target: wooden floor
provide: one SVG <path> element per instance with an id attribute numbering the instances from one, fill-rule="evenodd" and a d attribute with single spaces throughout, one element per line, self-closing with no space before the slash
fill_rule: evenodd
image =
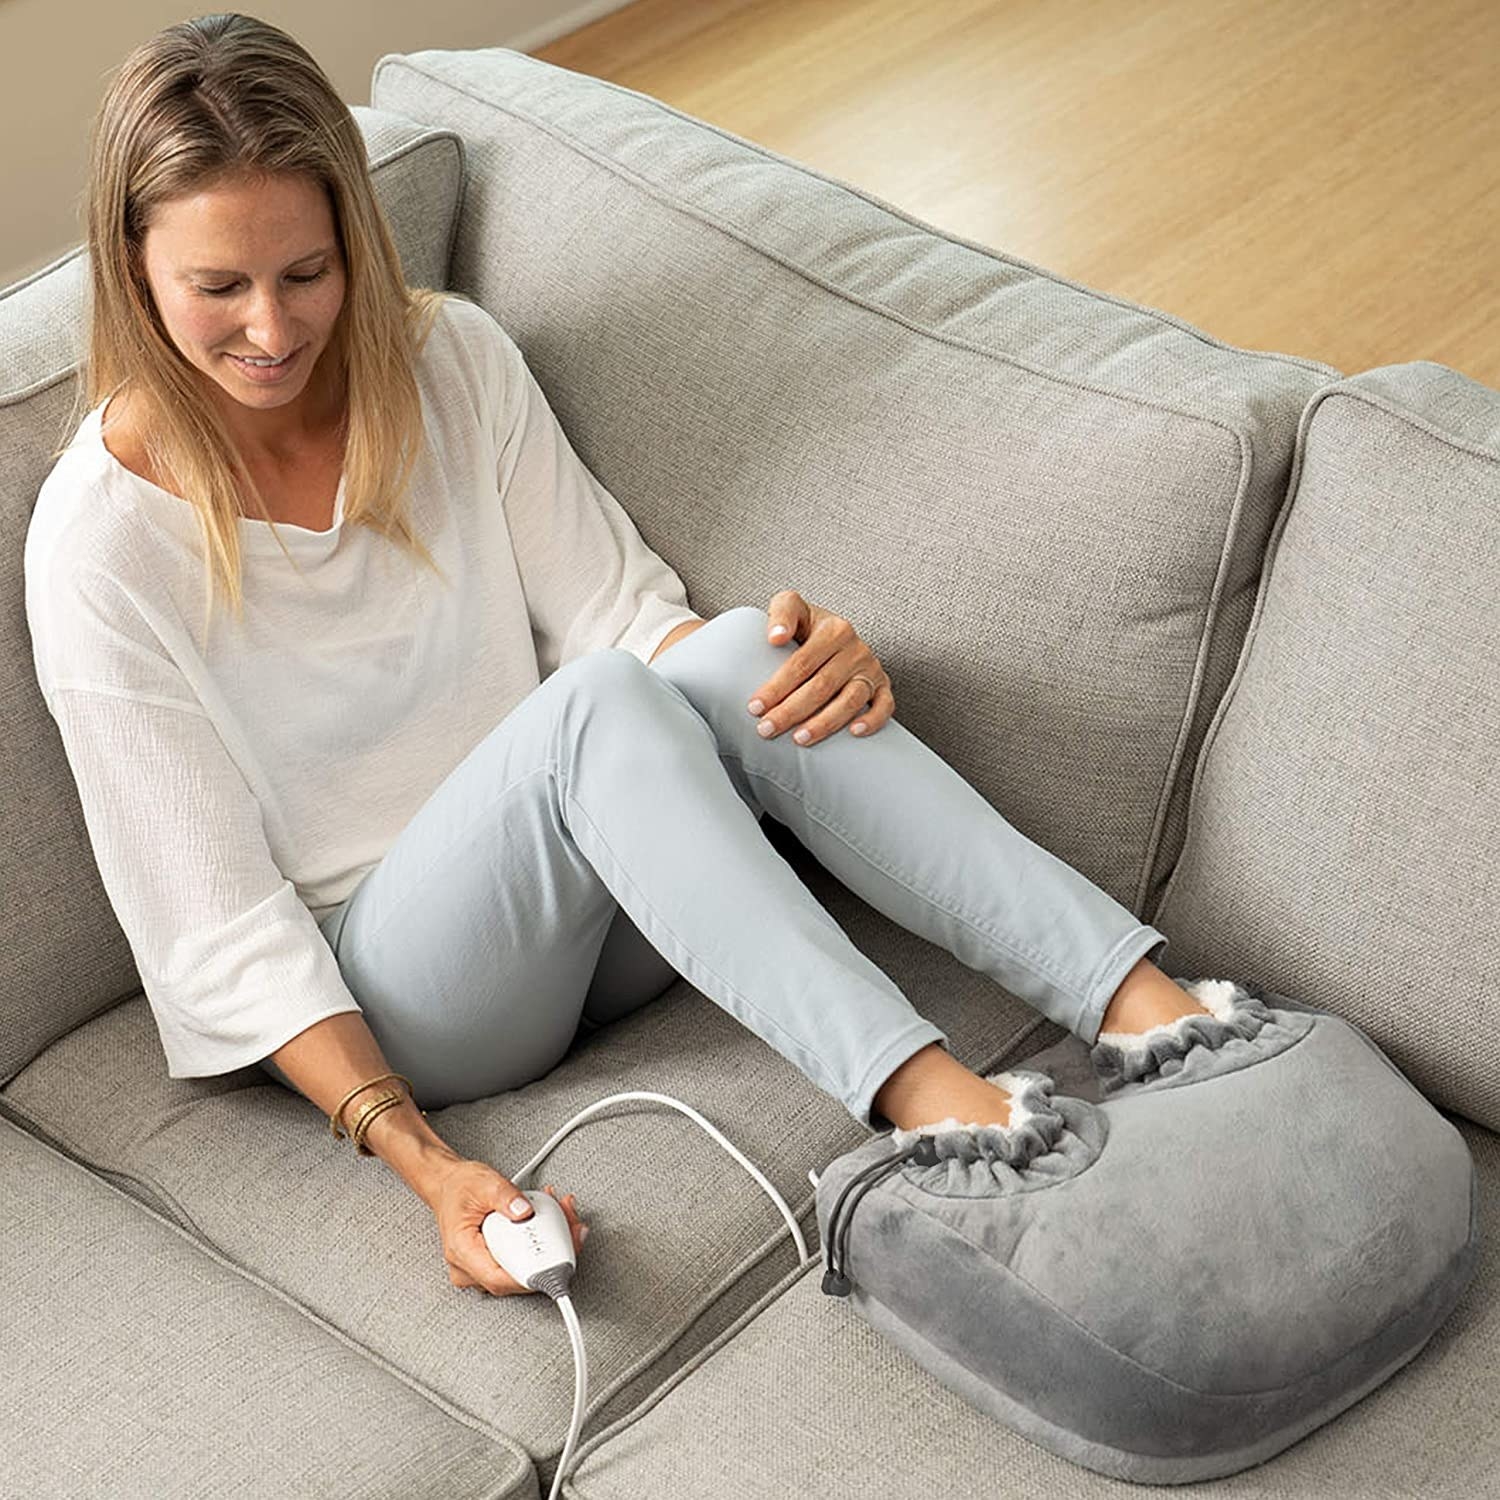
<path id="1" fill-rule="evenodd" d="M 933 225 L 1090 287 L 1175 314 L 1229 344 L 1314 357 L 1347 372 L 1416 359 L 1436 360 L 1500 388 L 1500 4 L 1493 0 L 786 0 L 640 0 L 535 53 L 546 61 L 623 84 L 872 193 Z"/>

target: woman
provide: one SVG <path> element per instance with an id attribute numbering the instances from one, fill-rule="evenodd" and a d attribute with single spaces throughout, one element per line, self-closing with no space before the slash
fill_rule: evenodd
<path id="1" fill-rule="evenodd" d="M 526 1291 L 492 1262 L 478 1229 L 486 1213 L 530 1214 L 506 1176 L 444 1144 L 421 1110 L 517 1088 L 554 1067 L 577 1033 L 649 1002 L 682 973 L 867 1124 L 1009 1123 L 1009 1093 L 968 1069 L 812 897 L 757 825 L 768 811 L 870 904 L 1003 984 L 1091 1043 L 1207 1012 L 1151 962 L 1167 939 L 1011 826 L 949 766 L 895 721 L 891 679 L 850 623 L 790 589 L 705 622 L 687 607 L 684 587 L 575 455 L 512 339 L 473 302 L 406 287 L 353 118 L 313 59 L 276 27 L 232 13 L 172 25 L 131 52 L 107 92 L 93 130 L 87 215 L 94 306 L 79 421 L 39 494 L 26 548 L 27 602 L 40 681 L 65 743 L 105 887 L 133 949 L 173 1077 L 211 1076 L 257 1062 L 395 1169 L 434 1212 L 451 1282 L 503 1296 Z M 580 1247 L 587 1231 L 571 1193 L 561 1200 Z M 212 618 L 221 585 L 233 609 L 227 625 Z"/>

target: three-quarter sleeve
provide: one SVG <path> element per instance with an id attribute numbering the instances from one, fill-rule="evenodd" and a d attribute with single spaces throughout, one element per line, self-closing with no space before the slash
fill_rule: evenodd
<path id="1" fill-rule="evenodd" d="M 259 1061 L 313 1023 L 335 1013 L 360 1010 L 315 919 L 271 857 L 258 801 L 175 665 L 112 579 L 98 579 L 79 590 L 64 570 L 38 565 L 28 576 L 28 605 L 39 684 L 56 723 L 75 782 L 102 884 L 129 944 L 174 1078 L 218 1075 Z"/>
<path id="2" fill-rule="evenodd" d="M 497 432 L 497 483 L 532 627 L 540 677 L 586 653 L 609 647 L 624 648 L 647 662 L 668 633 L 683 622 L 702 618 L 688 605 L 685 586 L 676 572 L 647 545 L 625 509 L 579 458 L 517 345 L 486 312 L 487 377 L 502 384 L 494 404 L 504 430 Z"/>

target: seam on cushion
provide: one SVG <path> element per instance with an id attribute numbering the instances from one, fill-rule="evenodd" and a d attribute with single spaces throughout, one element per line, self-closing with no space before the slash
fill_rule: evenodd
<path id="1" fill-rule="evenodd" d="M 372 172 L 436 142 L 453 146 L 455 159 L 461 166 L 463 162 L 462 139 L 453 127 L 412 120 L 398 112 L 367 106 L 373 112 L 415 126 L 420 133 L 397 144 L 369 165 Z"/>
<path id="2" fill-rule="evenodd" d="M 88 1160 L 72 1141 L 48 1128 L 7 1095 L 0 1093 L 0 1116 L 96 1177 L 106 1173 L 135 1184 L 166 1202 L 183 1221 L 180 1230 L 185 1226 L 191 1234 L 201 1236 L 203 1232 L 172 1194 L 151 1179 L 104 1162 Z M 136 1202 L 142 1201 L 116 1187 L 116 1191 Z"/>
<path id="3" fill-rule="evenodd" d="M 1492 448 L 1482 447 L 1436 424 L 1424 415 L 1400 405 L 1385 395 L 1357 385 L 1351 381 L 1338 383 L 1318 393 L 1319 405 L 1324 400 L 1336 397 L 1343 398 L 1381 410 L 1413 427 L 1426 432 L 1454 450 L 1479 458 L 1493 464 L 1500 463 L 1500 455 Z M 1438 366 L 1452 373 L 1457 373 L 1447 366 Z"/>
<path id="4" fill-rule="evenodd" d="M 846 181 L 831 177 L 814 167 L 779 154 L 750 139 L 738 136 L 704 119 L 686 113 L 657 98 L 608 80 L 589 75 L 588 83 L 638 101 L 755 153 L 774 165 L 791 168 L 857 198 L 934 237 L 976 252 L 995 262 L 1032 273 L 1040 278 L 1154 319 L 1182 331 L 1210 347 L 1343 378 L 1337 367 L 1278 352 L 1248 349 L 1221 342 L 1199 328 L 1163 310 L 1151 308 L 1062 277 L 1044 267 L 1009 256 L 989 246 L 954 235 Z M 393 54 L 377 61 L 372 85 L 388 67 L 401 66 L 420 77 L 541 128 L 601 164 L 609 164 L 643 185 L 649 185 L 613 159 L 600 157 L 574 137 L 514 107 L 472 92 L 466 86 L 414 64 L 410 54 Z M 501 47 L 523 65 L 552 72 L 566 71 L 525 53 Z"/>
<path id="5" fill-rule="evenodd" d="M 635 1424 L 743 1330 L 781 1298 L 799 1280 L 815 1272 L 820 1264 L 820 1255 L 811 1255 L 807 1263 L 795 1268 L 764 1292 L 707 1344 L 671 1373 L 633 1408 L 593 1435 L 575 1451 L 571 1473 L 594 1451 L 620 1432 Z M 711 1307 L 739 1279 L 738 1274 L 733 1278 L 725 1279 L 693 1320 Z M 746 1271 L 764 1256 L 756 1255 L 753 1261 L 741 1262 Z M 801 1222 L 805 1208 L 794 1216 Z"/>
<path id="6" fill-rule="evenodd" d="M 40 281 L 69 261 L 82 255 L 86 247 L 84 243 L 79 243 L 24 277 L 0 290 L 0 304 L 34 283 Z"/>
<path id="7" fill-rule="evenodd" d="M 1286 526 L 1294 509 L 1306 465 L 1310 430 L 1319 408 L 1332 397 L 1346 398 L 1384 411 L 1459 451 L 1494 462 L 1500 462 L 1495 453 L 1474 446 L 1386 399 L 1342 380 L 1330 383 L 1313 393 L 1299 421 L 1293 463 L 1285 497 L 1267 542 L 1257 596 L 1233 676 L 1226 687 L 1204 737 L 1189 792 L 1183 842 L 1185 852 L 1199 827 L 1199 793 L 1201 780 L 1223 722 L 1231 710 L 1254 651 Z M 1157 926 L 1165 918 L 1167 906 L 1176 889 L 1184 861 L 1179 857 L 1164 887 L 1150 920 Z"/>
<path id="8" fill-rule="evenodd" d="M 0 1113 L 9 1117 L 29 1137 L 126 1202 L 147 1215 L 236 1276 L 265 1291 L 442 1411 L 445 1415 L 485 1437 L 520 1461 L 522 1476 L 532 1464 L 531 1456 L 514 1437 L 488 1425 L 483 1419 L 456 1406 L 408 1372 L 360 1342 L 279 1287 L 235 1261 L 195 1225 L 192 1231 L 166 1217 L 151 1205 L 136 1198 L 102 1176 L 89 1163 L 58 1145 L 53 1137 L 25 1128 L 25 1115 L 12 1102 L 0 1096 Z M 140 1179 L 121 1174 L 134 1182 Z"/>
<path id="9" fill-rule="evenodd" d="M 1223 599 L 1232 555 L 1238 536 L 1254 471 L 1250 445 L 1238 432 L 1241 468 L 1234 499 L 1226 519 L 1216 568 L 1199 631 L 1197 651 L 1182 711 L 1178 732 L 1170 753 L 1158 796 L 1156 809 L 1138 875 L 1131 909 L 1140 917 L 1149 898 L 1152 876 L 1161 847 L 1182 761 L 1185 756 L 1207 672 L 1215 631 L 1222 621 Z M 1207 731 L 1195 762 L 1195 775 L 1205 756 Z M 1186 848 L 1186 816 L 1182 847 Z"/>
<path id="10" fill-rule="evenodd" d="M 452 257 L 465 204 L 467 181 L 467 157 L 461 136 L 450 127 L 436 126 L 415 121 L 394 111 L 379 111 L 405 121 L 427 132 L 403 143 L 377 162 L 372 162 L 369 169 L 372 176 L 377 169 L 438 141 L 451 145 L 457 172 L 457 189 L 442 258 L 441 278 L 445 290 L 450 280 Z"/>
<path id="11" fill-rule="evenodd" d="M 458 188 L 443 257 L 443 277 L 445 290 L 449 279 L 453 252 L 465 204 L 467 183 L 467 156 L 462 136 L 451 127 L 413 120 L 401 113 L 370 104 L 365 108 L 415 126 L 424 133 L 398 145 L 386 155 L 369 164 L 372 175 L 376 169 L 438 141 L 451 145 L 458 170 Z"/>
<path id="12" fill-rule="evenodd" d="M 860 296 L 751 239 L 738 227 L 726 223 L 700 206 L 669 198 L 663 189 L 612 158 L 600 154 L 550 123 L 412 65 L 405 57 L 382 59 L 376 69 L 376 78 L 389 66 L 402 66 L 439 87 L 529 125 L 607 171 L 630 182 L 662 206 L 698 220 L 841 300 L 932 340 L 1025 372 L 1071 390 L 1086 392 L 1228 433 L 1237 450 L 1241 469 L 1199 635 L 1195 660 L 1178 728 L 1161 777 L 1153 818 L 1135 880 L 1132 902 L 1136 915 L 1150 894 L 1151 877 L 1159 853 L 1177 777 L 1188 744 L 1221 609 L 1229 558 L 1254 474 L 1252 447 L 1245 432 L 1219 417 L 1188 411 L 1164 400 L 1094 384 L 976 344 L 960 336 L 924 326 L 895 309 Z M 1294 358 L 1217 343 L 1189 325 L 1175 323 L 1166 315 L 1058 278 L 1025 263 L 1006 260 L 988 248 L 954 238 L 871 197 L 870 203 L 933 235 L 1071 287 L 1144 316 L 1160 318 L 1226 352 L 1300 365 Z M 863 198 L 857 190 L 745 142 L 770 160 L 803 171 Z M 662 105 L 674 115 L 734 140 L 740 139 Z M 1325 370 L 1341 380 L 1343 374 L 1332 367 L 1310 365 L 1314 371 Z"/>
<path id="13" fill-rule="evenodd" d="M 704 1293 L 689 1317 L 679 1328 L 660 1339 L 605 1387 L 585 1412 L 584 1423 L 621 1390 L 665 1356 L 703 1316 L 713 1310 L 734 1287 L 784 1243 L 796 1254 L 784 1224 L 781 1229 L 745 1256 Z M 640 1403 L 590 1439 L 590 1447 L 619 1425 L 631 1423 L 727 1338 L 732 1330 L 746 1323 L 775 1298 L 776 1294 L 816 1264 L 818 1256 L 810 1254 L 809 1261 L 787 1273 L 682 1366 L 665 1376 L 662 1385 L 648 1394 Z M 813 1192 L 792 1214 L 801 1227 L 817 1196 Z M 585 1449 L 580 1449 L 574 1457 L 581 1459 Z"/>
<path id="14" fill-rule="evenodd" d="M 963 336 L 915 322 L 908 314 L 830 281 L 824 275 L 755 240 L 743 228 L 722 219 L 702 205 L 671 197 L 668 190 L 612 157 L 602 154 L 549 121 L 476 93 L 448 79 L 412 69 L 419 76 L 452 93 L 525 124 L 612 175 L 631 184 L 661 206 L 706 225 L 841 300 L 937 342 L 974 353 L 994 363 L 1024 371 L 1068 389 L 1089 393 L 1228 432 L 1243 448 L 1244 433 L 1220 417 L 1181 408 L 1161 398 L 1084 381 L 1079 378 L 973 342 Z M 1230 354 L 1295 363 L 1293 357 L 1220 345 L 1200 333 L 1197 337 Z M 899 210 L 874 200 L 867 200 L 883 210 L 895 214 L 936 239 L 951 240 L 939 228 L 903 216 Z M 1136 303 L 1118 302 L 1121 307 L 1145 317 L 1166 317 Z M 1062 282 L 1103 301 L 1115 300 L 1088 287 Z M 769 159 L 816 177 L 820 174 L 786 159 Z M 1044 280 L 1058 281 L 1040 268 L 1014 263 Z M 952 241 L 994 258 L 996 253 L 982 246 Z M 846 184 L 824 178 L 831 185 L 862 196 Z M 1345 378 L 1339 370 L 1328 371 L 1338 379 Z M 1183 332 L 1196 332 L 1185 324 Z"/>
<path id="15" fill-rule="evenodd" d="M 18 405 L 40 394 L 70 378 L 75 377 L 80 367 L 80 362 L 74 362 L 56 373 L 45 376 L 35 383 L 7 396 L 0 396 L 0 410 L 4 410 L 14 405 Z"/>
<path id="16" fill-rule="evenodd" d="M 458 163 L 458 187 L 444 253 L 442 272 L 443 290 L 451 289 L 453 260 L 459 234 L 468 205 L 469 173 L 467 149 L 461 136 L 454 132 Z"/>
<path id="17" fill-rule="evenodd" d="M 1281 506 L 1266 544 L 1257 594 L 1234 671 L 1219 701 L 1203 739 L 1188 792 L 1182 851 L 1186 852 L 1193 842 L 1201 817 L 1200 787 L 1221 727 L 1236 697 L 1253 653 L 1287 521 L 1296 503 L 1306 459 L 1306 438 L 1315 412 L 1330 393 L 1339 388 L 1335 382 L 1314 392 L 1300 418 L 1294 446 L 1293 464 Z M 1186 861 L 1179 854 L 1150 919 L 1153 925 L 1160 927 Z"/>

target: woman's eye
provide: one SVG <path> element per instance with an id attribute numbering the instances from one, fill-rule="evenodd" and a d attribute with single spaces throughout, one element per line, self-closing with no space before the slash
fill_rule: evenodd
<path id="1" fill-rule="evenodd" d="M 327 274 L 326 267 L 317 272 L 299 276 L 295 275 L 287 277 L 290 281 L 300 284 L 309 284 L 317 281 Z M 232 283 L 227 285 L 218 287 L 203 287 L 198 290 L 208 295 L 215 296 L 224 295 L 234 290 L 238 283 Z"/>

